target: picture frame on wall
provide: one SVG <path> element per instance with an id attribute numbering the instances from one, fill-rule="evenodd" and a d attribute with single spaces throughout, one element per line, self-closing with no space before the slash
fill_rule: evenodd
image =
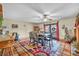
<path id="1" fill-rule="evenodd" d="M 18 25 L 16 24 L 12 24 L 12 28 L 18 28 Z"/>

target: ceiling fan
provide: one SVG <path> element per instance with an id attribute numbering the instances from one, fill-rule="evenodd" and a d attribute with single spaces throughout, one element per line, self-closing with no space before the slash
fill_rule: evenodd
<path id="1" fill-rule="evenodd" d="M 36 16 L 24 17 L 28 19 L 32 19 L 41 20 L 43 22 L 49 22 L 60 19 L 62 17 L 56 16 L 52 16 L 45 14 L 41 15 L 38 15 Z"/>
<path id="2" fill-rule="evenodd" d="M 45 22 L 55 20 L 62 17 L 59 16 L 53 15 L 51 15 L 52 13 L 50 15 L 50 10 L 49 12 L 45 12 L 41 9 L 39 5 L 29 5 L 28 3 L 28 7 L 32 9 L 33 11 L 37 13 L 37 15 L 30 18 L 34 19 L 32 18 L 43 20 Z"/>
<path id="3" fill-rule="evenodd" d="M 58 20 L 56 19 L 61 19 L 63 17 L 57 16 L 52 16 L 45 14 L 44 14 L 41 19 L 45 22 L 49 21 Z"/>

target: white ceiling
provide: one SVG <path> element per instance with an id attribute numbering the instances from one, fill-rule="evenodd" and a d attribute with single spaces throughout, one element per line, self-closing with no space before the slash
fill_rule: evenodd
<path id="1" fill-rule="evenodd" d="M 35 3 L 37 4 L 33 3 L 4 3 L 3 5 L 4 19 L 18 20 L 21 21 L 29 22 L 38 23 L 43 22 L 43 15 L 45 14 L 49 16 L 49 18 L 54 19 L 52 20 L 59 19 L 63 19 L 75 17 L 79 11 L 79 4 L 75 3 L 74 4 L 70 3 Z"/>

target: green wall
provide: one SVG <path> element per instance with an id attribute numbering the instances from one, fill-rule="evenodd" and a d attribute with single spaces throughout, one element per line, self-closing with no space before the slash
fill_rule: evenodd
<path id="1" fill-rule="evenodd" d="M 0 16 L 0 28 L 2 26 L 3 16 Z"/>

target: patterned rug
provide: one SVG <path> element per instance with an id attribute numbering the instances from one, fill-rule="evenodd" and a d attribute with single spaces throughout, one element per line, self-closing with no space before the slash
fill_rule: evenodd
<path id="1" fill-rule="evenodd" d="M 1 49 L 0 50 L 0 56 L 70 56 L 71 54 L 71 45 L 67 43 L 54 40 L 52 41 L 51 41 L 50 45 L 52 46 L 43 46 L 39 45 L 39 46 L 31 44 L 31 43 L 28 42 L 30 41 L 22 40 L 24 41 L 19 41 L 15 42 L 13 46 L 9 48 Z"/>

